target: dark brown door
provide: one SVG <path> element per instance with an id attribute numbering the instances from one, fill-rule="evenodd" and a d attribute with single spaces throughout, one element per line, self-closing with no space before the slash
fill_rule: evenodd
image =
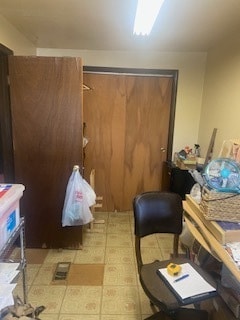
<path id="1" fill-rule="evenodd" d="M 73 165 L 78 164 L 82 168 L 82 66 L 80 58 L 27 57 L 10 56 L 9 61 L 10 83 L 14 152 L 16 183 L 22 183 L 27 187 L 21 202 L 21 213 L 26 217 L 26 235 L 27 247 L 59 247 L 78 246 L 81 242 L 81 227 L 61 228 L 61 219 L 67 181 L 72 171 Z"/>
<path id="2" fill-rule="evenodd" d="M 85 149 L 85 159 L 84 163 L 86 179 L 93 167 L 96 171 L 95 178 L 96 192 L 103 197 L 103 211 L 123 211 L 132 209 L 132 199 L 138 193 L 151 190 L 161 190 L 162 170 L 162 164 L 167 159 L 171 110 L 173 95 L 173 78 L 156 76 L 116 74 L 84 73 L 84 83 L 92 89 L 84 91 L 84 108 L 83 117 L 86 124 L 85 134 L 89 141 Z"/>
<path id="3" fill-rule="evenodd" d="M 11 50 L 1 44 L 0 45 L 0 182 L 13 183 L 14 181 L 14 169 L 13 156 L 12 133 L 11 120 L 10 101 L 9 94 L 8 71 L 8 56 L 14 54 Z"/>

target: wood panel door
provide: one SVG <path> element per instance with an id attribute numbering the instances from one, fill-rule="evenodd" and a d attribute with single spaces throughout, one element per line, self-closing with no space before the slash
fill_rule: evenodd
<path id="1" fill-rule="evenodd" d="M 92 167 L 96 170 L 96 193 L 103 196 L 103 211 L 124 211 L 132 209 L 132 200 L 135 195 L 141 192 L 161 189 L 162 165 L 166 160 L 167 154 L 171 110 L 173 78 L 169 77 L 112 74 L 84 73 L 84 83 L 92 89 L 84 91 L 84 110 L 83 115 L 86 126 L 85 135 L 89 141 L 85 148 L 85 159 L 84 163 L 86 180 Z"/>
<path id="2" fill-rule="evenodd" d="M 10 85 L 15 167 L 15 182 L 24 184 L 26 188 L 21 203 L 21 211 L 26 219 L 26 235 L 27 247 L 77 247 L 81 242 L 81 227 L 61 228 L 61 219 L 67 181 L 72 171 L 73 165 L 78 164 L 82 168 L 82 64 L 80 58 L 27 57 L 10 56 L 9 61 Z"/>
<path id="3" fill-rule="evenodd" d="M 11 122 L 10 99 L 9 95 L 8 72 L 8 56 L 14 53 L 8 48 L 0 44 L 0 182 L 14 183 L 14 171 L 13 156 L 12 133 Z"/>

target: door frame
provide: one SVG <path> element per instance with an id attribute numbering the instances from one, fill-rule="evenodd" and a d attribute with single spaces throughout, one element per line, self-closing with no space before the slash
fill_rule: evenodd
<path id="1" fill-rule="evenodd" d="M 12 136 L 12 123 L 10 101 L 9 83 L 8 61 L 8 56 L 13 55 L 13 51 L 2 44 L 0 44 L 0 146 L 1 160 L 3 168 L 4 182 L 9 182 L 13 183 L 15 178 L 14 169 L 13 141 Z"/>
<path id="2" fill-rule="evenodd" d="M 167 152 L 167 158 L 166 160 L 171 162 L 172 158 L 173 146 L 173 142 L 174 128 L 176 108 L 177 85 L 178 83 L 178 70 L 158 69 L 149 69 L 129 68 L 107 67 L 87 66 L 83 66 L 83 73 L 100 73 L 104 74 L 105 73 L 122 74 L 140 76 L 146 76 L 169 77 L 173 79 L 172 90 L 172 96 L 170 108 L 169 131 L 168 137 Z M 84 101 L 83 104 L 84 106 Z"/>

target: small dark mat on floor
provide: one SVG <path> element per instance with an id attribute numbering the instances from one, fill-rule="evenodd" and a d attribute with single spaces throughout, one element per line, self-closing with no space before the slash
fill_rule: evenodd
<path id="1" fill-rule="evenodd" d="M 38 249 L 34 248 L 34 249 L 27 248 L 26 250 L 25 248 L 26 259 L 28 264 L 43 264 L 46 257 L 49 251 L 48 249 Z M 20 253 L 19 251 L 19 255 L 20 257 Z"/>
<path id="2" fill-rule="evenodd" d="M 66 280 L 60 281 L 62 280 L 52 281 L 52 284 L 63 285 L 70 285 L 95 286 L 99 286 L 103 285 L 104 268 L 104 264 L 71 264 L 70 267 Z"/>

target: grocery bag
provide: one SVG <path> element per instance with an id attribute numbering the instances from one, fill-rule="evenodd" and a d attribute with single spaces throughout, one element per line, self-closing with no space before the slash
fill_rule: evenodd
<path id="1" fill-rule="evenodd" d="M 83 225 L 90 223 L 93 219 L 91 211 L 89 207 L 90 207 L 96 203 L 96 195 L 94 191 L 88 183 L 84 180 L 79 172 L 79 167 L 74 165 L 73 171 L 69 179 L 67 186 L 65 198 L 64 205 L 62 213 L 62 227 L 68 226 L 72 226 Z"/>

